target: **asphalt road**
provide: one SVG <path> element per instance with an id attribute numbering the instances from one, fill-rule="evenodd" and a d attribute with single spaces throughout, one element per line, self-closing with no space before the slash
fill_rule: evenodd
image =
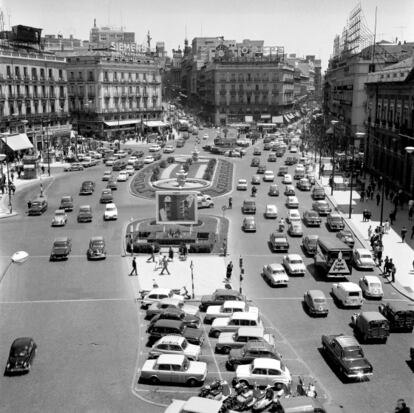
<path id="1" fill-rule="evenodd" d="M 114 198 L 120 215 L 117 222 L 102 222 L 104 206 L 99 204 L 99 193 L 105 184 L 101 179 L 105 166 L 97 166 L 85 171 L 61 174 L 52 181 L 47 191 L 49 206 L 47 213 L 40 217 L 18 216 L 1 222 L 0 253 L 0 271 L 4 272 L 11 254 L 18 250 L 27 250 L 31 257 L 25 264 L 9 266 L 0 285 L 0 358 L 5 365 L 11 341 L 18 336 L 33 336 L 39 347 L 32 372 L 22 377 L 0 377 L 0 412 L 21 411 L 44 412 L 65 411 L 133 412 L 162 412 L 163 408 L 140 401 L 140 394 L 134 391 L 138 343 L 143 337 L 142 324 L 131 281 L 127 276 L 129 261 L 123 257 L 123 229 L 131 217 L 140 218 L 153 216 L 153 201 L 132 197 L 127 190 L 128 183 L 120 183 Z M 313 376 L 329 398 L 359 413 L 391 411 L 398 396 L 408 399 L 412 389 L 412 372 L 405 362 L 412 338 L 411 334 L 392 334 L 386 345 L 364 345 L 364 350 L 374 366 L 374 374 L 369 382 L 344 384 L 330 368 L 319 351 L 321 334 L 352 332 L 349 323 L 353 310 L 339 309 L 330 301 L 330 315 L 325 319 L 311 319 L 302 309 L 302 295 L 309 288 L 322 289 L 328 297 L 332 285 L 308 272 L 304 278 L 292 278 L 288 288 L 272 289 L 262 279 L 260 274 L 263 264 L 281 261 L 283 254 L 272 254 L 267 245 L 269 235 L 276 225 L 274 221 L 263 218 L 265 203 L 276 203 L 281 215 L 286 217 L 283 190 L 278 198 L 267 196 L 268 183 L 260 183 L 256 199 L 258 210 L 256 215 L 258 230 L 251 235 L 241 232 L 242 215 L 239 206 L 250 193 L 233 191 L 233 209 L 225 212 L 230 221 L 229 250 L 235 265 L 233 275 L 236 286 L 238 256 L 243 255 L 246 271 L 242 289 L 260 308 L 267 323 L 273 326 L 279 349 L 292 373 Z M 65 228 L 50 228 L 50 222 L 61 197 L 66 194 L 75 195 L 75 205 L 91 204 L 95 217 L 91 224 L 76 224 L 77 207 L 70 215 Z M 69 235 L 73 242 L 72 254 L 67 262 L 48 263 L 52 240 L 59 235 Z M 85 256 L 89 238 L 94 235 L 103 235 L 107 243 L 108 258 L 101 262 L 88 262 Z M 243 177 L 249 180 L 256 170 L 250 167 L 252 148 L 243 159 L 234 159 L 236 179 Z M 96 180 L 97 187 L 93 196 L 77 196 L 81 182 L 86 179 Z M 17 193 L 16 203 L 21 207 L 38 191 L 37 187 Z M 301 211 L 311 207 L 310 193 L 297 192 Z M 301 238 L 290 238 L 290 252 L 301 252 Z M 219 213 L 227 198 L 215 199 L 215 209 L 201 213 Z M 402 299 L 385 284 L 386 299 Z M 304 229 L 305 233 L 320 234 L 328 232 L 323 225 L 320 229 Z M 366 302 L 363 309 L 375 309 L 378 302 Z M 282 161 L 266 164 L 276 172 Z M 194 147 L 188 143 L 178 152 L 187 153 Z M 356 281 L 362 273 L 354 270 L 352 277 Z M 266 160 L 269 152 L 262 152 L 261 160 Z M 220 371 L 223 364 L 221 360 L 217 364 Z M 306 265 L 313 261 L 305 258 Z M 172 391 L 179 394 L 180 388 Z M 199 131 L 202 137 L 206 131 Z M 214 131 L 208 131 L 211 138 Z"/>

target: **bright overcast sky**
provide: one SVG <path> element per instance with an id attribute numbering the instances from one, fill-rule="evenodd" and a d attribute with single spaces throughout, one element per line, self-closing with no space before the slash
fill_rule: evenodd
<path id="1" fill-rule="evenodd" d="M 3 12 L 5 26 L 21 24 L 43 28 L 43 34 L 54 34 L 61 33 L 65 38 L 71 34 L 84 40 L 89 39 L 89 31 L 96 17 L 98 26 L 123 26 L 125 30 L 136 32 L 136 43 L 145 43 L 147 30 L 151 31 L 152 46 L 158 41 L 164 41 L 169 55 L 172 48 L 183 47 L 184 38 L 186 33 L 190 43 L 193 37 L 204 36 L 223 36 L 227 39 L 239 41 L 246 39 L 264 40 L 266 46 L 284 46 L 286 53 L 295 53 L 299 56 L 314 55 L 322 59 L 322 65 L 325 70 L 330 55 L 335 34 L 340 34 L 352 9 L 357 6 L 358 1 L 329 0 L 145 0 L 0 0 L 0 7 Z M 368 28 L 373 32 L 374 26 L 375 7 L 378 6 L 377 39 L 414 41 L 414 0 L 362 0 L 361 4 Z"/>

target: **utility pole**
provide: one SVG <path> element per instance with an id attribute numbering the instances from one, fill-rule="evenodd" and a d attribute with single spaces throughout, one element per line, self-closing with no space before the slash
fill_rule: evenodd
<path id="1" fill-rule="evenodd" d="M 242 295 L 242 284 L 244 276 L 245 271 L 244 268 L 243 259 L 241 255 L 239 258 L 240 275 L 239 288 L 240 295 L 241 293 Z"/>

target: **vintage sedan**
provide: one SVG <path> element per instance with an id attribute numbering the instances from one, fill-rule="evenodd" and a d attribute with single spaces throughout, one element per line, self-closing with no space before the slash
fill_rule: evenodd
<path id="1" fill-rule="evenodd" d="M 151 325 L 155 324 L 158 320 L 175 320 L 182 321 L 186 327 L 195 328 L 200 328 L 201 324 L 201 320 L 199 316 L 187 313 L 184 309 L 185 305 L 182 308 L 178 307 L 170 307 L 165 309 L 161 312 L 157 314 L 151 319 L 150 324 Z"/>
<path id="2" fill-rule="evenodd" d="M 89 246 L 87 252 L 87 258 L 88 260 L 92 260 L 105 259 L 106 257 L 105 241 L 103 237 L 101 236 L 95 236 L 90 239 Z"/>
<path id="3" fill-rule="evenodd" d="M 72 244 L 71 239 L 65 236 L 63 237 L 59 237 L 54 240 L 51 253 L 50 256 L 50 261 L 54 261 L 63 259 L 63 261 L 67 259 L 71 251 Z"/>
<path id="4" fill-rule="evenodd" d="M 153 345 L 149 352 L 148 357 L 150 359 L 159 357 L 162 354 L 168 354 L 183 355 L 189 359 L 189 360 L 196 361 L 199 359 L 201 352 L 201 348 L 200 346 L 189 343 L 186 338 L 181 336 L 175 335 L 167 335 L 162 337 L 156 342 Z"/>
<path id="5" fill-rule="evenodd" d="M 204 319 L 204 323 L 211 324 L 215 319 L 228 317 L 237 312 L 253 312 L 258 313 L 258 307 L 250 306 L 245 301 L 229 300 L 224 302 L 221 306 L 216 306 L 214 305 L 208 306 Z"/>
<path id="6" fill-rule="evenodd" d="M 239 179 L 237 183 L 237 190 L 247 190 L 248 186 L 247 180 L 245 179 Z"/>
<path id="7" fill-rule="evenodd" d="M 304 305 L 306 310 L 310 315 L 317 316 L 327 316 L 329 311 L 325 294 L 320 290 L 308 290 L 304 295 Z"/>
<path id="8" fill-rule="evenodd" d="M 304 276 L 306 272 L 306 267 L 301 256 L 298 254 L 289 254 L 283 257 L 283 265 L 289 275 L 299 275 Z"/>
<path id="9" fill-rule="evenodd" d="M 302 243 L 302 247 L 306 254 L 314 256 L 317 252 L 318 244 L 318 235 L 307 235 L 303 238 Z"/>
<path id="10" fill-rule="evenodd" d="M 366 275 L 359 279 L 359 285 L 362 291 L 362 293 L 365 298 L 382 299 L 383 295 L 384 295 L 381 280 L 376 276 L 370 275 Z"/>
<path id="11" fill-rule="evenodd" d="M 163 150 L 163 153 L 168 153 L 166 154 L 172 153 L 176 150 L 175 149 L 173 145 L 166 145 Z"/>
<path id="12" fill-rule="evenodd" d="M 243 231 L 246 232 L 256 232 L 256 224 L 255 217 L 253 216 L 248 216 L 243 219 L 242 228 Z"/>
<path id="13" fill-rule="evenodd" d="M 275 204 L 267 204 L 265 209 L 265 213 L 264 214 L 265 218 L 276 219 L 278 215 L 278 210 Z"/>
<path id="14" fill-rule="evenodd" d="M 269 187 L 268 195 L 271 196 L 279 196 L 279 188 L 277 184 L 271 184 Z"/>
<path id="15" fill-rule="evenodd" d="M 374 269 L 376 265 L 371 252 L 367 249 L 363 248 L 358 248 L 353 251 L 353 262 L 355 266 L 357 269 L 368 270 L 372 270 Z"/>
<path id="16" fill-rule="evenodd" d="M 312 203 L 312 209 L 317 212 L 320 216 L 325 216 L 329 214 L 332 210 L 327 201 L 323 200 L 319 200 Z"/>
<path id="17" fill-rule="evenodd" d="M 291 222 L 288 226 L 288 228 L 287 232 L 290 236 L 295 237 L 293 236 L 299 237 L 303 236 L 303 228 L 301 223 L 296 221 L 295 222 Z"/>
<path id="18" fill-rule="evenodd" d="M 145 362 L 141 370 L 140 376 L 140 380 L 144 381 L 148 381 L 152 384 L 158 384 L 162 382 L 165 382 L 177 384 L 186 384 L 190 386 L 200 385 L 204 382 L 207 375 L 207 365 L 205 362 L 191 361 L 183 355 L 169 354 L 162 354 L 156 359 L 150 359 Z"/>
<path id="19" fill-rule="evenodd" d="M 282 180 L 282 183 L 285 184 L 292 184 L 292 175 L 288 174 L 285 174 Z"/>
<path id="20" fill-rule="evenodd" d="M 27 373 L 30 371 L 32 364 L 34 358 L 37 350 L 37 346 L 33 338 L 27 337 L 21 337 L 15 339 L 12 344 L 10 349 L 8 358 L 4 374 L 9 375 L 15 373 Z"/>
<path id="21" fill-rule="evenodd" d="M 311 184 L 307 178 L 303 178 L 299 180 L 296 185 L 298 189 L 299 189 L 302 191 L 310 191 L 311 189 Z"/>
<path id="22" fill-rule="evenodd" d="M 59 209 L 62 209 L 66 211 L 72 211 L 74 206 L 73 200 L 72 196 L 68 195 L 66 195 L 61 198 Z"/>
<path id="23" fill-rule="evenodd" d="M 342 241 L 347 245 L 352 248 L 354 247 L 355 241 L 352 232 L 349 230 L 344 230 L 346 229 L 342 230 L 336 234 L 336 237 Z"/>
<path id="24" fill-rule="evenodd" d="M 108 170 L 106 172 L 105 170 L 103 177 L 102 176 L 102 181 L 109 181 L 112 177 L 112 171 Z"/>
<path id="25" fill-rule="evenodd" d="M 186 313 L 194 316 L 198 316 L 199 312 L 199 308 L 196 306 L 185 304 L 181 296 L 171 296 L 173 297 L 160 298 L 159 301 L 152 302 L 148 307 L 146 313 L 145 319 L 150 320 L 150 319 L 168 309 L 174 308 L 183 310 Z M 167 292 L 161 292 L 158 294 L 164 296 Z"/>
<path id="26" fill-rule="evenodd" d="M 316 211 L 314 211 L 308 210 L 303 213 L 303 221 L 305 225 L 309 227 L 313 226 L 320 227 L 322 221 Z"/>
<path id="27" fill-rule="evenodd" d="M 272 252 L 287 252 L 289 249 L 289 243 L 285 235 L 275 232 L 271 233 L 269 242 Z"/>
<path id="28" fill-rule="evenodd" d="M 251 364 L 245 365 L 239 365 L 236 369 L 236 379 L 241 382 L 245 382 L 248 386 L 255 384 L 259 386 L 273 386 L 278 383 L 285 384 L 288 388 L 292 382 L 292 378 L 290 372 L 283 362 L 279 360 L 271 358 L 255 358 Z"/>
<path id="29" fill-rule="evenodd" d="M 264 279 L 266 280 L 268 284 L 274 287 L 277 286 L 283 286 L 288 287 L 289 278 L 284 268 L 281 264 L 277 263 L 273 263 L 263 266 L 262 274 Z"/>
<path id="30" fill-rule="evenodd" d="M 88 222 L 92 222 L 93 219 L 92 210 L 90 206 L 91 205 L 82 205 L 84 206 L 80 206 L 77 218 L 77 222 L 79 223 Z"/>
<path id="31" fill-rule="evenodd" d="M 274 172 L 270 170 L 266 170 L 263 177 L 263 181 L 266 182 L 273 182 L 275 178 Z"/>
<path id="32" fill-rule="evenodd" d="M 287 185 L 285 186 L 284 195 L 289 196 L 294 196 L 296 195 L 295 190 L 293 185 Z"/>
<path id="33" fill-rule="evenodd" d="M 250 166 L 253 167 L 258 167 L 260 164 L 260 158 L 259 158 L 253 157 L 255 158 L 252 158 Z"/>
<path id="34" fill-rule="evenodd" d="M 101 193 L 100 200 L 99 202 L 104 204 L 113 203 L 113 195 L 111 189 L 107 188 L 108 189 L 103 189 Z"/>
<path id="35" fill-rule="evenodd" d="M 210 195 L 204 195 L 200 197 L 197 197 L 197 207 L 198 209 L 205 208 L 213 208 L 214 206 L 214 202 Z"/>
<path id="36" fill-rule="evenodd" d="M 141 304 L 141 308 L 148 309 L 153 303 L 157 303 L 164 299 L 169 298 L 177 299 L 182 302 L 184 301 L 184 297 L 178 294 L 174 294 L 173 290 L 166 288 L 155 288 L 147 292 L 143 293 Z"/>
<path id="37" fill-rule="evenodd" d="M 301 222 L 301 219 L 300 214 L 298 209 L 291 209 L 289 210 L 288 211 L 286 220 L 288 223 L 297 222 Z"/>
<path id="38" fill-rule="evenodd" d="M 251 180 L 251 184 L 254 185 L 260 185 L 261 181 L 259 176 L 257 175 L 253 175 Z"/>
<path id="39" fill-rule="evenodd" d="M 297 197 L 295 196 L 288 196 L 285 203 L 286 207 L 290 209 L 295 209 L 299 208 L 299 202 Z"/>
<path id="40" fill-rule="evenodd" d="M 65 226 L 67 222 L 67 215 L 64 209 L 59 209 L 55 211 L 54 216 L 52 220 L 52 226 Z"/>

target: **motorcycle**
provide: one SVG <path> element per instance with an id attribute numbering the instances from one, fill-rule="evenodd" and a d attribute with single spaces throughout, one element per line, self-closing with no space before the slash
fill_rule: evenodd
<path id="1" fill-rule="evenodd" d="M 258 397 L 252 408 L 252 412 L 260 412 L 274 405 L 276 406 L 278 404 L 278 400 L 283 396 L 288 397 L 289 393 L 287 388 L 284 384 L 280 383 L 275 383 L 273 387 L 269 385 L 266 387 L 261 396 Z"/>
<path id="2" fill-rule="evenodd" d="M 311 381 L 307 384 L 305 384 L 301 376 L 299 376 L 297 388 L 297 391 L 298 395 L 302 396 L 306 396 L 311 398 L 315 398 L 317 397 L 317 393 L 315 383 L 315 381 Z"/>
<path id="3" fill-rule="evenodd" d="M 200 389 L 199 396 L 200 397 L 221 401 L 223 401 L 230 396 L 231 392 L 230 386 L 226 380 L 215 379 L 211 384 L 205 385 Z"/>
<path id="4" fill-rule="evenodd" d="M 256 400 L 255 394 L 257 394 L 255 390 L 251 389 L 244 383 L 238 383 L 234 386 L 236 394 L 227 398 L 224 402 L 225 406 L 229 409 L 241 412 L 243 411 L 250 410 L 253 406 Z"/>

